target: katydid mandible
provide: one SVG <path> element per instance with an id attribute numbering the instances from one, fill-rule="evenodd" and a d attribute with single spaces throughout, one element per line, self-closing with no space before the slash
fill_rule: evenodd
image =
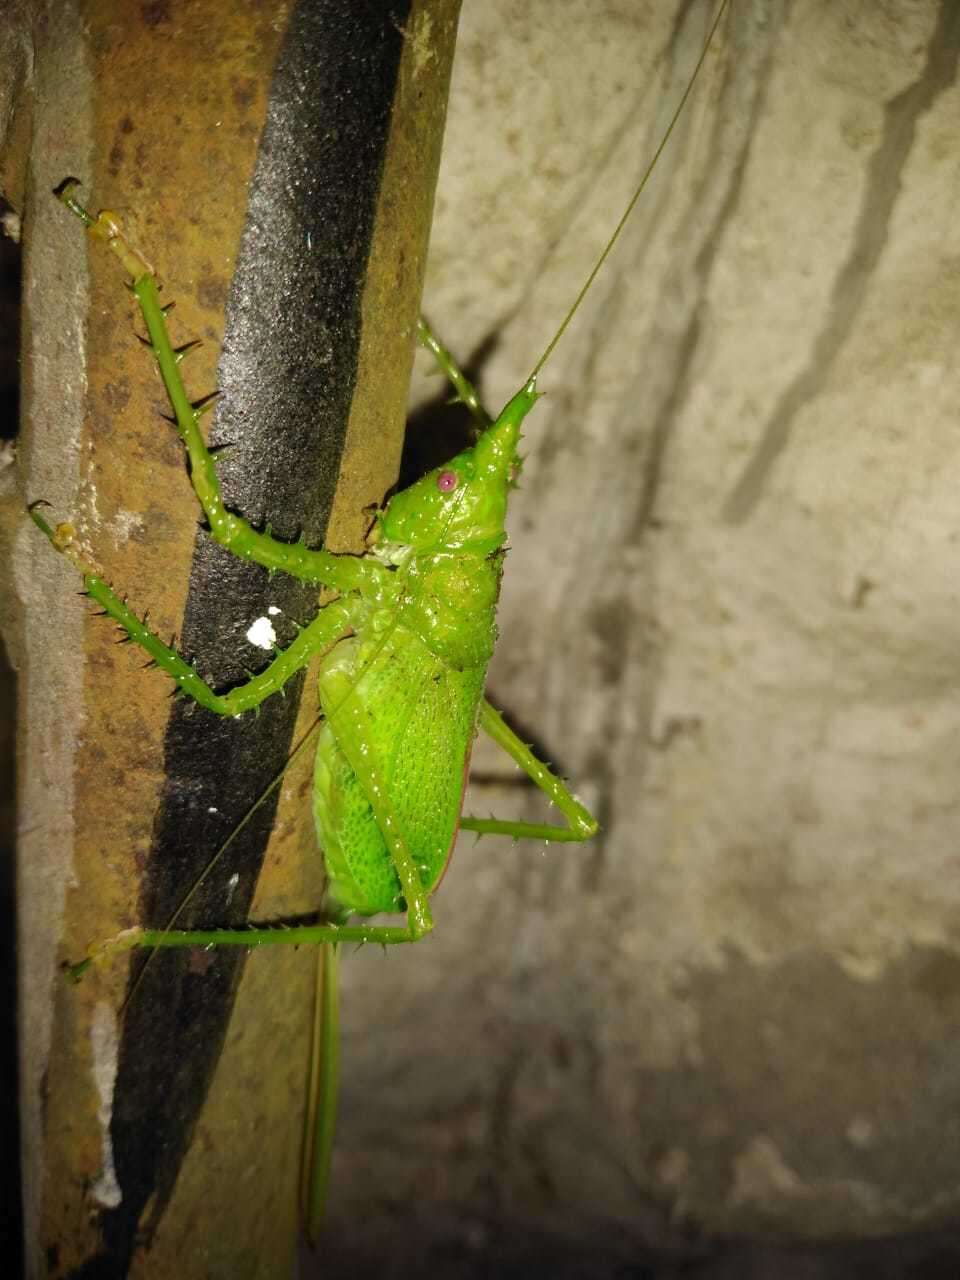
<path id="1" fill-rule="evenodd" d="M 597 832 L 597 822 L 559 778 L 535 757 L 482 695 L 496 634 L 495 610 L 505 551 L 505 512 L 518 466 L 519 429 L 538 398 L 537 378 L 616 242 L 686 102 L 728 0 L 722 1 L 696 69 L 651 161 L 613 234 L 565 318 L 526 381 L 494 421 L 488 417 L 468 381 L 423 320 L 418 335 L 475 417 L 481 432 L 475 444 L 394 497 L 377 513 L 364 556 L 342 555 L 279 541 L 224 507 L 213 460 L 199 428 L 204 403 L 190 401 L 178 366 L 189 348 L 172 347 L 153 271 L 127 241 L 112 214 L 90 215 L 75 198 L 75 184 L 67 183 L 57 192 L 66 206 L 115 252 L 130 277 L 188 460 L 192 484 L 213 538 L 238 556 L 338 593 L 263 671 L 226 693 L 216 693 L 174 649 L 162 642 L 78 553 L 70 524 L 49 525 L 34 504 L 30 514 L 57 550 L 71 559 L 83 576 L 85 591 L 178 687 L 178 691 L 218 715 L 241 716 L 281 689 L 294 674 L 319 654 L 318 694 L 323 720 L 316 752 L 313 801 L 315 821 L 330 884 L 324 921 L 295 927 L 184 930 L 135 927 L 97 945 L 72 971 L 76 977 L 93 961 L 127 948 L 323 944 L 329 960 L 323 991 L 327 1047 L 333 1042 L 335 979 L 332 945 L 341 942 L 396 944 L 418 941 L 433 928 L 430 898 L 442 877 L 459 829 L 552 841 L 585 841 Z M 567 825 L 460 817 L 471 744 L 481 728 L 506 752 L 558 809 Z M 311 1198 L 322 1199 L 331 1142 L 333 1091 L 329 1078 L 321 1091 L 316 1132 L 318 1189 Z M 365 917 L 405 913 L 404 924 L 365 923 Z"/>

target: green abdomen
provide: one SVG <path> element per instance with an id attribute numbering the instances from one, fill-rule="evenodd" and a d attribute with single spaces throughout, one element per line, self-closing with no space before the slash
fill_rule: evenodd
<path id="1" fill-rule="evenodd" d="M 319 679 L 320 702 L 326 718 L 318 746 L 315 769 L 314 811 L 318 837 L 324 852 L 333 902 L 343 911 L 365 915 L 404 910 L 399 881 L 369 798 L 372 788 L 380 785 L 388 808 L 412 854 L 425 888 L 431 892 L 443 873 L 457 829 L 468 762 L 486 670 L 486 661 L 458 671 L 431 652 L 421 638 L 396 624 L 379 640 L 353 638 L 340 642 L 324 662 Z"/>

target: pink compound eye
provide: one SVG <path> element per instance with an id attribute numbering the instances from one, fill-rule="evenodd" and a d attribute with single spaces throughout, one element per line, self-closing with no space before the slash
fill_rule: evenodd
<path id="1" fill-rule="evenodd" d="M 437 485 L 440 492 L 445 493 L 449 493 L 457 487 L 459 480 L 457 473 L 451 470 L 445 470 L 440 472 L 437 478 Z"/>

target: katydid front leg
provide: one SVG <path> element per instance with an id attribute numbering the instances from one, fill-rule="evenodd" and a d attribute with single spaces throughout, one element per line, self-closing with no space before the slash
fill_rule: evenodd
<path id="1" fill-rule="evenodd" d="M 72 546 L 73 527 L 65 524 L 52 528 L 37 511 L 35 503 L 29 514 L 55 548 L 70 559 L 83 575 L 84 590 L 126 633 L 127 637 L 146 651 L 154 664 L 175 681 L 178 692 L 191 698 L 208 710 L 223 716 L 238 716 L 259 706 L 266 698 L 281 691 L 293 675 L 310 661 L 313 655 L 327 649 L 354 628 L 360 602 L 356 597 L 333 601 L 324 608 L 264 670 L 224 694 L 217 694 L 199 675 L 194 665 L 188 662 L 174 649 L 163 642 L 129 607 L 102 578 L 80 560 Z"/>
<path id="2" fill-rule="evenodd" d="M 214 458 L 204 442 L 198 423 L 212 403 L 211 397 L 192 403 L 185 389 L 179 366 L 196 342 L 174 349 L 167 328 L 165 310 L 160 303 L 155 275 L 147 262 L 127 243 L 114 216 L 105 211 L 95 218 L 74 198 L 75 182 L 66 183 L 58 192 L 59 198 L 86 226 L 91 235 L 106 242 L 131 276 L 132 290 L 138 302 L 149 336 L 149 342 L 174 413 L 174 422 L 189 458 L 191 483 L 207 519 L 212 538 L 240 558 L 254 561 L 272 571 L 281 571 L 301 580 L 323 585 L 345 593 L 354 590 L 375 599 L 389 584 L 388 569 L 374 561 L 283 542 L 253 528 L 247 521 L 224 508 Z"/>

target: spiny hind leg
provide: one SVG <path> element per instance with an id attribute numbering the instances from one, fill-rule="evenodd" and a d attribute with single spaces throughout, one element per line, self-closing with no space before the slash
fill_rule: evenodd
<path id="1" fill-rule="evenodd" d="M 515 762 L 560 811 L 567 823 L 566 827 L 510 820 L 485 819 L 468 816 L 460 820 L 460 828 L 482 834 L 500 834 L 520 838 L 541 839 L 556 842 L 580 842 L 590 839 L 599 829 L 599 823 L 550 769 L 535 756 L 527 745 L 507 726 L 499 712 L 485 699 L 481 703 L 479 725 Z"/>
<path id="2" fill-rule="evenodd" d="M 90 965 L 104 960 L 117 952 L 139 947 L 168 948 L 236 946 L 252 948 L 272 945 L 291 946 L 348 943 L 371 943 L 387 946 L 417 942 L 433 928 L 428 895 L 421 881 L 409 849 L 401 835 L 389 804 L 381 798 L 386 794 L 376 770 L 368 757 L 364 762 L 361 779 L 389 849 L 405 899 L 407 919 L 405 925 L 384 925 L 330 921 L 307 925 L 252 926 L 236 929 L 173 930 L 136 927 L 125 930 L 92 948 L 87 958 L 69 969 L 69 975 L 77 981 Z M 336 602 L 326 609 L 337 608 Z"/>
<path id="3" fill-rule="evenodd" d="M 180 949 L 194 947 L 238 946 L 252 949 L 267 946 L 295 946 L 345 943 L 362 944 L 369 943 L 386 946 L 414 943 L 422 939 L 424 932 L 412 924 L 398 925 L 323 922 L 309 925 L 253 925 L 236 929 L 176 930 L 131 927 L 92 947 L 84 960 L 68 967 L 67 973 L 71 980 L 79 981 L 87 969 L 121 952 L 137 948 Z"/>
<path id="4" fill-rule="evenodd" d="M 427 901 L 417 877 L 416 888 L 411 895 L 417 901 L 404 926 L 325 923 L 305 926 L 183 931 L 155 930 L 138 927 L 126 930 L 95 948 L 88 959 L 69 970 L 77 980 L 89 965 L 117 952 L 137 947 L 171 948 L 220 946 L 313 945 L 328 943 L 371 943 L 387 946 L 417 942 L 432 925 Z M 569 824 L 565 827 L 508 820 L 465 818 L 460 822 L 461 830 L 563 842 L 583 842 L 598 831 L 598 822 L 570 792 L 563 782 L 542 763 L 505 723 L 499 713 L 484 699 L 481 704 L 479 725 L 512 758 L 559 809 Z M 417 875 L 411 864 L 400 870 L 404 861 L 392 842 L 388 841 L 402 883 Z M 416 918 L 416 911 L 424 908 L 428 914 L 426 920 Z"/>
<path id="5" fill-rule="evenodd" d="M 68 974 L 76 982 L 92 964 L 98 963 L 117 953 L 137 948 L 172 948 L 238 946 L 252 949 L 270 945 L 293 946 L 346 943 L 373 943 L 385 946 L 416 942 L 421 936 L 408 926 L 321 923 L 314 925 L 292 926 L 253 926 L 237 929 L 183 930 L 150 929 L 134 926 L 95 946 L 85 960 L 69 967 Z"/>
<path id="6" fill-rule="evenodd" d="M 237 929 L 183 930 L 150 929 L 139 926 L 131 927 L 92 947 L 84 960 L 69 966 L 65 972 L 72 981 L 78 982 L 89 968 L 119 953 L 137 948 L 158 948 L 179 949 L 195 947 L 204 948 L 235 946 L 252 949 L 270 945 L 295 946 L 346 943 L 372 943 L 385 946 L 416 942 L 422 936 L 407 926 L 388 926 L 323 923 L 303 926 L 253 926 Z"/>

